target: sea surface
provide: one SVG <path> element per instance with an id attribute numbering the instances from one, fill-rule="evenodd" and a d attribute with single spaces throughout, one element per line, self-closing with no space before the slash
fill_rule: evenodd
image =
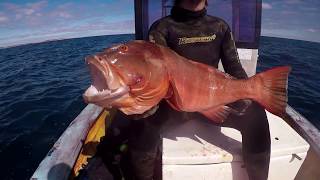
<path id="1" fill-rule="evenodd" d="M 90 83 L 89 73 L 84 61 L 85 56 L 98 52 L 111 45 L 128 41 L 134 39 L 134 35 L 113 35 L 109 36 L 90 37 L 47 42 L 0 49 L 0 175 L 0 179 L 29 179 L 38 165 L 58 138 L 69 124 L 82 110 L 86 106 L 82 99 L 82 94 Z M 309 42 L 276 38 L 262 37 L 260 44 L 258 71 L 264 70 L 274 66 L 283 65 L 291 65 L 293 69 L 289 79 L 289 104 L 302 114 L 320 129 L 320 120 L 317 110 L 320 106 L 320 67 L 320 44 Z"/>
<path id="2" fill-rule="evenodd" d="M 311 42 L 296 40 L 276 38 L 266 37 L 262 37 L 260 40 L 259 55 L 257 69 L 258 72 L 276 66 L 285 65 L 289 65 L 292 67 L 292 71 L 289 76 L 288 97 L 288 104 L 291 106 L 305 117 L 319 129 L 320 129 L 320 113 L 319 115 L 320 104 L 320 43 Z"/>

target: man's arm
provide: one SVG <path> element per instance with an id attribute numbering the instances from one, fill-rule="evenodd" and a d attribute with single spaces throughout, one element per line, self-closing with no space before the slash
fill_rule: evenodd
<path id="1" fill-rule="evenodd" d="M 162 28 L 160 23 L 158 22 L 160 21 L 156 21 L 150 28 L 148 34 L 148 38 L 150 42 L 153 42 L 160 45 L 167 46 L 166 33 L 167 35 L 166 31 L 167 31 L 166 27 L 164 27 Z"/>
<path id="2" fill-rule="evenodd" d="M 225 33 L 222 44 L 221 61 L 223 66 L 226 73 L 230 74 L 230 75 L 239 79 L 243 79 L 248 78 L 248 77 L 241 64 L 239 58 L 236 46 L 235 45 L 235 44 L 232 33 L 228 27 L 227 31 Z"/>

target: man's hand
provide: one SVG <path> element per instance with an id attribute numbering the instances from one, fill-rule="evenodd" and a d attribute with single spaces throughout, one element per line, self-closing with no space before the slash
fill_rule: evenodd
<path id="1" fill-rule="evenodd" d="M 145 113 L 141 114 L 132 115 L 133 119 L 135 120 L 139 120 L 145 118 L 146 118 L 152 115 L 158 110 L 159 106 L 160 105 L 157 105 L 153 107 L 147 111 Z"/>

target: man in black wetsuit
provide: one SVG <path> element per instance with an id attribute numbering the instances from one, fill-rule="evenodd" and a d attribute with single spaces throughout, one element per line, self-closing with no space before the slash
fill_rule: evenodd
<path id="1" fill-rule="evenodd" d="M 171 15 L 163 18 L 155 22 L 149 30 L 149 40 L 161 45 L 168 46 L 182 56 L 217 68 L 220 58 L 225 72 L 239 79 L 248 78 L 240 63 L 235 44 L 229 26 L 221 19 L 206 14 L 207 0 L 178 0 L 175 4 L 171 11 Z M 217 125 L 238 129 L 242 135 L 242 147 L 243 157 L 250 180 L 267 179 L 270 159 L 270 137 L 268 121 L 264 110 L 260 105 L 254 102 L 237 101 L 237 102 L 228 105 L 243 114 L 231 114 L 224 123 Z M 162 125 L 169 119 L 168 116 L 174 114 L 175 118 L 183 118 L 185 113 L 177 113 L 165 103 L 161 102 L 157 111 L 152 115 L 146 118 L 134 122 L 132 126 L 132 133 L 129 142 L 130 152 L 133 169 L 137 179 L 153 179 L 153 172 L 159 146 L 161 141 L 160 136 Z M 195 113 L 187 113 L 195 115 Z"/>

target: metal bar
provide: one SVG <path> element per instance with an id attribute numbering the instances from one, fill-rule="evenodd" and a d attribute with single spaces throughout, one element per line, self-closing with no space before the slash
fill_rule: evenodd
<path id="1" fill-rule="evenodd" d="M 148 10 L 148 0 L 136 0 L 134 1 L 135 15 L 135 33 L 136 39 L 147 39 L 149 25 Z"/>
<path id="2" fill-rule="evenodd" d="M 235 41 L 237 42 L 239 41 L 240 25 L 240 4 L 239 0 L 232 0 L 232 31 L 234 35 Z"/>
<path id="3" fill-rule="evenodd" d="M 245 3 L 239 0 L 232 0 L 232 31 L 234 35 L 235 40 L 237 48 L 243 48 L 258 49 L 261 32 L 261 15 L 262 1 L 260 0 L 250 0 Z M 244 41 L 241 38 L 243 32 L 246 32 L 246 29 L 244 28 L 245 22 L 245 18 L 249 15 L 245 12 L 242 11 L 247 10 L 243 8 L 247 8 L 250 7 L 250 15 L 254 17 L 254 24 L 250 24 L 254 30 L 253 34 L 252 35 L 253 40 L 248 40 Z"/>
<path id="4" fill-rule="evenodd" d="M 259 45 L 261 33 L 261 24 L 262 8 L 262 0 L 256 0 L 256 9 L 255 26 L 255 44 L 257 48 Z"/>

